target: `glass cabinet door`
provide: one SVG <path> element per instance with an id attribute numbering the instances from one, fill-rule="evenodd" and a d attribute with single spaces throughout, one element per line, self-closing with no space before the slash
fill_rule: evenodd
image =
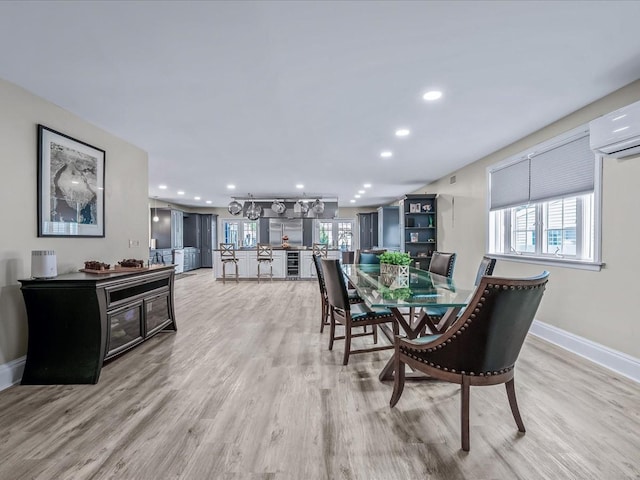
<path id="1" fill-rule="evenodd" d="M 145 337 L 155 332 L 156 330 L 161 328 L 170 321 L 170 317 L 169 298 L 168 294 L 164 294 L 144 300 L 145 308 Z"/>
<path id="2" fill-rule="evenodd" d="M 107 358 L 129 347 L 138 342 L 142 341 L 142 302 L 137 302 L 124 308 L 112 312 L 108 314 L 109 329 L 108 352 L 106 356 Z"/>

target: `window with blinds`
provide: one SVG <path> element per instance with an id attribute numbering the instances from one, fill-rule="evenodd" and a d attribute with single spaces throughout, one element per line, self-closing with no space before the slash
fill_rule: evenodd
<path id="1" fill-rule="evenodd" d="M 507 255 L 588 263 L 598 263 L 600 259 L 596 246 L 600 234 L 599 215 L 600 177 L 601 159 L 590 150 L 588 131 L 585 126 L 534 147 L 530 150 L 489 168 L 488 174 L 489 222 L 489 253 Z"/>

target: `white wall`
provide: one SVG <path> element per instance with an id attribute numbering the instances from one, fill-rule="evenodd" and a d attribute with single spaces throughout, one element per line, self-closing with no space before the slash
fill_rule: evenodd
<path id="1" fill-rule="evenodd" d="M 3 220 L 0 232 L 0 367 L 26 354 L 27 330 L 26 315 L 18 279 L 30 277 L 32 250 L 52 249 L 56 251 L 59 274 L 82 268 L 85 260 L 98 260 L 110 263 L 127 258 L 147 259 L 148 255 L 148 160 L 145 152 L 80 119 L 76 116 L 10 83 L 0 79 L 0 170 L 0 202 Z M 39 123 L 106 151 L 105 174 L 105 238 L 37 238 L 37 131 L 35 126 Z M 129 248 L 129 239 L 139 241 L 139 247 Z"/>
<path id="2" fill-rule="evenodd" d="M 602 259 L 606 264 L 600 272 L 580 270 L 557 266 L 547 266 L 498 260 L 494 275 L 515 276 L 535 275 L 545 269 L 551 272 L 550 281 L 537 316 L 538 320 L 640 359 L 640 324 L 636 315 L 640 266 L 637 241 L 640 236 L 640 216 L 637 212 L 640 201 L 640 157 L 620 160 L 605 158 L 603 168 Z M 455 270 L 456 283 L 472 284 L 481 257 L 486 251 L 486 168 L 495 163 L 616 109 L 640 100 L 640 80 L 619 90 L 492 154 L 421 189 L 414 193 L 438 193 L 438 250 L 458 252 L 458 258 Z M 449 184 L 450 175 L 456 175 L 456 184 Z"/>

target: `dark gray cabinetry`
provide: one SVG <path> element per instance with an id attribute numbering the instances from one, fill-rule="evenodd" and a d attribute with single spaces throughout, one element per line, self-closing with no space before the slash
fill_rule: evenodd
<path id="1" fill-rule="evenodd" d="M 201 256 L 199 248 L 191 247 L 184 247 L 184 266 L 183 270 L 186 271 L 192 270 L 200 268 L 201 262 Z"/>
<path id="2" fill-rule="evenodd" d="M 150 249 L 149 265 L 169 265 L 173 263 L 173 257 L 171 249 Z"/>
<path id="3" fill-rule="evenodd" d="M 156 249 L 181 248 L 184 246 L 183 239 L 183 212 L 177 210 L 159 209 L 151 209 L 151 217 L 157 216 L 159 220 L 158 222 L 151 221 L 150 229 L 151 233 L 151 238 L 156 240 Z"/>
<path id="4" fill-rule="evenodd" d="M 201 240 L 200 230 L 201 226 L 199 214 L 189 213 L 183 213 L 183 247 L 191 247 L 200 248 Z"/>
<path id="5" fill-rule="evenodd" d="M 216 235 L 217 215 L 209 214 L 199 214 L 200 224 L 200 243 L 201 267 L 206 268 L 213 268 L 213 251 L 216 247 Z"/>
<path id="6" fill-rule="evenodd" d="M 173 210 L 171 212 L 171 247 L 175 249 L 179 249 L 184 247 L 183 234 L 183 211 Z"/>
<path id="7" fill-rule="evenodd" d="M 400 249 L 400 229 L 399 206 L 386 206 L 378 208 L 378 247 L 396 251 Z"/>
<path id="8" fill-rule="evenodd" d="M 372 213 L 362 213 L 358 214 L 359 232 L 359 247 L 361 250 L 372 249 L 378 245 L 378 215 L 376 211 Z"/>
<path id="9" fill-rule="evenodd" d="M 425 194 L 423 195 L 407 195 L 400 201 L 401 241 L 401 245 L 404 251 L 410 254 L 417 268 L 427 269 L 433 252 L 437 250 L 437 228 L 436 224 L 437 214 L 437 200 L 435 194 Z"/>

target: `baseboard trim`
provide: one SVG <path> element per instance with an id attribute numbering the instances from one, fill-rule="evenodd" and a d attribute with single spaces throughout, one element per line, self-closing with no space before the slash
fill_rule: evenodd
<path id="1" fill-rule="evenodd" d="M 535 319 L 530 329 L 530 333 L 538 337 L 563 348 L 582 357 L 628 378 L 640 383 L 640 360 L 624 353 L 614 350 L 602 345 Z"/>
<path id="2" fill-rule="evenodd" d="M 4 364 L 0 364 L 0 391 L 8 388 L 16 384 L 21 380 L 25 366 L 26 356 L 24 356 Z"/>

